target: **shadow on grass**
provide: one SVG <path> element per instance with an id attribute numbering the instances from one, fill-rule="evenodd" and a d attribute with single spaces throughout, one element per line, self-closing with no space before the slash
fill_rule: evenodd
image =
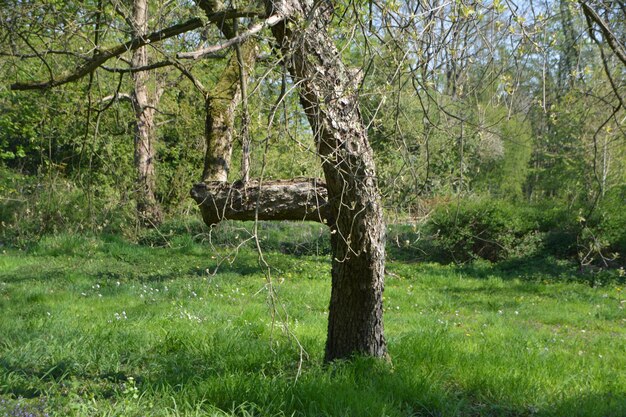
<path id="1" fill-rule="evenodd" d="M 43 271 L 40 265 L 26 265 L 21 267 L 20 267 L 15 270 L 8 273 L 0 273 L 0 280 L 16 284 L 31 281 L 46 281 L 50 282 L 60 280 L 67 278 L 68 273 L 68 269 L 64 267 L 49 267 L 47 270 Z"/>
<path id="2" fill-rule="evenodd" d="M 10 375 L 14 381 L 11 385 L 0 385 L 0 397 L 5 396 L 15 399 L 22 398 L 26 399 L 47 398 L 55 394 L 65 396 L 72 394 L 83 395 L 107 399 L 115 396 L 115 392 L 121 384 L 129 380 L 129 376 L 121 372 L 112 370 L 95 375 L 79 372 L 71 362 L 61 361 L 49 366 L 40 368 L 15 366 L 0 358 L 0 374 Z M 24 416 L 35 417 L 39 414 L 24 414 Z"/>
<path id="3" fill-rule="evenodd" d="M 517 279 L 522 281 L 537 282 L 541 281 L 548 282 L 575 282 L 587 284 L 591 286 L 599 286 L 611 283 L 626 283 L 626 277 L 620 276 L 619 271 L 615 270 L 591 269 L 581 271 L 574 262 L 556 259 L 552 257 L 526 257 L 502 261 L 494 264 L 484 261 L 480 261 L 457 267 L 458 271 L 476 278 L 486 278 L 496 276 L 504 280 L 510 280 Z"/>
<path id="4" fill-rule="evenodd" d="M 583 393 L 572 398 L 567 399 L 558 404 L 554 408 L 554 416 L 563 416 L 572 415 L 572 410 L 576 410 L 573 415 L 594 417 L 598 416 L 607 417 L 622 417 L 626 416 L 626 395 L 623 393 Z"/>
<path id="5" fill-rule="evenodd" d="M 317 355 L 304 363 L 298 379 L 298 350 L 286 343 L 274 345 L 273 353 L 266 339 L 258 338 L 239 330 L 230 331 L 224 330 L 202 340 L 189 340 L 183 332 L 171 334 L 144 354 L 141 361 L 135 363 L 136 368 L 102 369 L 87 374 L 69 360 L 38 368 L 17 366 L 6 360 L 0 360 L 0 372 L 6 375 L 17 374 L 22 377 L 20 383 L 0 384 L 0 396 L 34 398 L 52 395 L 76 395 L 116 402 L 124 384 L 133 377 L 139 391 L 158 407 L 171 407 L 172 400 L 181 405 L 180 415 L 197 415 L 199 408 L 209 416 L 217 408 L 236 415 L 317 416 L 451 416 L 519 417 L 594 416 L 622 417 L 626 408 L 626 397 L 617 393 L 603 393 L 583 394 L 548 405 L 536 405 L 518 398 L 515 405 L 509 404 L 506 398 L 495 398 L 490 384 L 478 383 L 468 387 L 458 385 L 452 375 L 436 368 L 447 366 L 436 352 L 425 349 L 414 351 L 419 347 L 409 340 L 391 347 L 394 364 L 368 358 L 357 357 L 348 362 L 339 362 L 324 366 Z M 321 352 L 322 346 L 318 341 L 310 341 L 310 352 Z M 420 336 L 422 343 L 429 343 L 426 336 Z M 34 379 L 40 381 L 37 385 L 30 383 Z"/>
<path id="6" fill-rule="evenodd" d="M 151 387 L 156 395 L 167 397 L 174 392 L 183 397 L 188 404 L 204 402 L 212 407 L 228 410 L 244 405 L 255 411 L 254 415 L 343 416 L 490 416 L 518 417 L 545 416 L 623 416 L 625 400 L 614 394 L 583 395 L 552 406 L 511 405 L 504 399 L 494 398 L 489 385 L 461 388 L 443 373 L 427 372 L 412 358 L 401 358 L 393 365 L 383 361 L 359 357 L 351 361 L 322 365 L 321 358 L 314 358 L 304 363 L 302 373 L 297 380 L 298 354 L 292 347 L 283 347 L 271 352 L 265 340 L 252 341 L 243 339 L 224 343 L 222 338 L 213 338 L 211 351 L 199 352 L 181 340 L 167 342 L 165 351 L 155 357 L 156 363 L 152 364 L 155 371 L 144 379 L 144 385 Z M 421 361 L 436 362 L 436 356 L 429 357 L 429 352 L 417 354 Z M 411 346 L 396 346 L 397 349 L 409 351 Z M 602 410 L 602 414 L 595 414 L 594 410 Z"/>

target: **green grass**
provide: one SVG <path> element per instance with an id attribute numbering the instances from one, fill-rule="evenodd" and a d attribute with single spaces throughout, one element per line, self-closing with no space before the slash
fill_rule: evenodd
<path id="1" fill-rule="evenodd" d="M 385 298 L 385 326 L 392 364 L 361 358 L 348 363 L 322 364 L 326 328 L 330 264 L 327 256 L 303 256 L 266 252 L 277 302 L 277 317 L 273 319 L 268 281 L 258 265 L 258 254 L 243 246 L 236 257 L 223 258 L 233 251 L 181 237 L 160 248 L 128 243 L 116 238 L 61 236 L 46 237 L 27 252 L 7 249 L 0 256 L 0 417 L 21 415 L 98 416 L 477 416 L 626 416 L 626 294 L 616 282 L 596 287 L 576 280 L 573 271 L 561 267 L 553 276 L 530 266 L 505 269 L 481 263 L 467 268 L 389 261 Z M 300 366 L 301 352 L 292 332 L 308 353 Z"/>

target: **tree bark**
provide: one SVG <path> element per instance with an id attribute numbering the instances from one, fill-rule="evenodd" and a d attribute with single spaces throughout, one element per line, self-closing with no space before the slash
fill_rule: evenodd
<path id="1" fill-rule="evenodd" d="M 571 72 L 576 68 L 580 52 L 576 40 L 578 35 L 575 30 L 575 25 L 570 7 L 570 3 L 566 0 L 559 0 L 561 31 L 563 35 L 562 49 L 559 54 L 558 73 L 558 78 L 559 86 L 557 95 L 562 95 L 566 93 L 572 88 L 575 78 Z"/>
<path id="2" fill-rule="evenodd" d="M 134 89 L 131 96 L 136 118 L 134 144 L 134 160 L 136 172 L 136 196 L 139 219 L 148 226 L 158 225 L 162 220 L 162 212 L 155 196 L 155 128 L 154 121 L 156 100 L 158 102 L 158 93 L 150 93 L 148 86 L 151 75 L 150 71 L 133 72 Z M 148 17 L 147 0 L 135 0 L 133 4 L 133 37 L 140 37 L 147 34 L 148 24 Z M 148 65 L 148 54 L 147 47 L 143 46 L 133 51 L 132 60 L 132 67 L 140 67 Z"/>
<path id="3" fill-rule="evenodd" d="M 231 184 L 220 181 L 204 182 L 194 185 L 190 195 L 199 204 L 204 222 L 208 225 L 214 225 L 223 220 L 272 220 L 315 221 L 326 224 L 332 224 L 332 217 L 329 209 L 327 192 L 325 184 L 317 179 L 296 179 L 288 180 L 266 181 L 262 183 L 251 181 L 245 184 L 240 181 Z"/>
<path id="4" fill-rule="evenodd" d="M 385 228 L 372 152 L 358 107 L 358 77 L 343 65 L 340 55 L 326 29 L 333 12 L 327 3 L 308 0 L 286 0 L 279 2 L 267 0 L 266 7 L 269 15 L 280 13 L 288 17 L 288 21 L 274 26 L 272 31 L 280 46 L 295 84 L 300 86 L 300 100 L 314 133 L 327 185 L 331 216 L 335 219 L 332 235 L 332 284 L 325 361 L 351 357 L 355 353 L 378 357 L 387 356 L 385 339 L 383 335 L 384 243 Z"/>
<path id="5" fill-rule="evenodd" d="M 206 118 L 205 123 L 206 153 L 202 181 L 227 181 L 231 163 L 235 110 L 241 99 L 240 67 L 236 53 L 232 55 L 217 84 L 205 101 Z M 247 68 L 253 68 L 256 60 L 256 46 L 254 41 L 248 41 L 240 46 L 242 63 Z"/>

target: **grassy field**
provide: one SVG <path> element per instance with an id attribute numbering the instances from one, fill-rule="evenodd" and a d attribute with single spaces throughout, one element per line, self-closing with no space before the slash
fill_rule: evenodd
<path id="1" fill-rule="evenodd" d="M 27 251 L 0 250 L 0 417 L 57 415 L 68 416 L 398 416 L 626 416 L 626 293 L 616 280 L 595 287 L 566 266 L 554 266 L 549 270 L 522 263 L 502 268 L 480 263 L 468 268 L 410 263 L 397 252 L 387 266 L 384 320 L 392 364 L 361 358 L 348 363 L 322 364 L 329 293 L 329 257 L 296 255 L 272 251 L 263 254 L 271 269 L 271 286 L 258 262 L 258 253 L 245 246 L 232 258 L 233 249 L 219 249 L 182 237 L 163 249 L 128 243 L 118 238 L 47 237 Z"/>

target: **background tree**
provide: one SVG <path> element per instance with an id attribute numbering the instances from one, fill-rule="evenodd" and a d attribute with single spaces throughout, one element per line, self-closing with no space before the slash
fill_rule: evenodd
<path id="1" fill-rule="evenodd" d="M 137 172 L 137 211 L 144 222 L 154 225 L 160 223 L 163 216 L 155 195 L 156 180 L 155 167 L 156 152 L 155 139 L 155 112 L 160 98 L 163 93 L 163 86 L 159 86 L 157 80 L 152 77 L 149 71 L 136 71 L 132 73 L 134 85 L 131 98 L 137 120 L 135 128 L 135 150 L 134 155 Z M 132 37 L 140 38 L 148 34 L 148 0 L 134 0 L 132 12 Z M 131 62 L 132 68 L 143 68 L 149 65 L 148 46 L 143 46 L 133 51 Z M 149 84 L 152 80 L 152 92 Z"/>

